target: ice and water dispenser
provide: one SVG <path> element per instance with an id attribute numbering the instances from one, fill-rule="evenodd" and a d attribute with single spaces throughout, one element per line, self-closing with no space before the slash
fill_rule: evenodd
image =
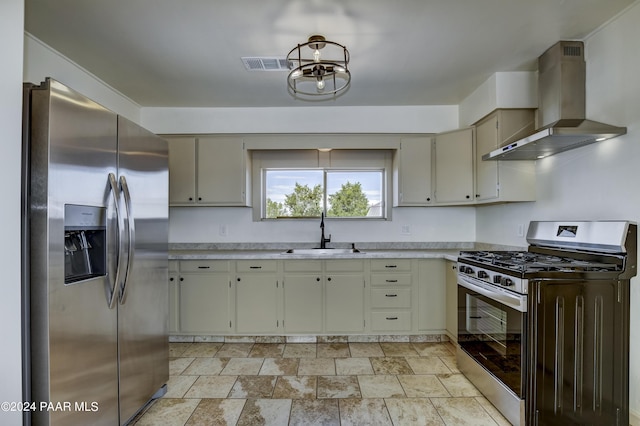
<path id="1" fill-rule="evenodd" d="M 65 284 L 70 284 L 99 276 L 106 276 L 106 260 L 107 254 L 106 231 L 106 208 L 100 207 L 65 204 L 64 228 Z"/>

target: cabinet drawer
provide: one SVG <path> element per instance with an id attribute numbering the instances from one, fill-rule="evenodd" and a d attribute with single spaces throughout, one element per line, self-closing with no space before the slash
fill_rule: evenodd
<path id="1" fill-rule="evenodd" d="M 412 275 L 408 273 L 399 273 L 395 274 L 371 274 L 371 282 L 372 286 L 407 286 L 411 285 L 412 281 Z"/>
<path id="2" fill-rule="evenodd" d="M 372 259 L 371 262 L 371 271 L 411 271 L 411 259 Z"/>
<path id="3" fill-rule="evenodd" d="M 236 262 L 237 272 L 277 272 L 277 261 L 259 260 L 240 260 Z"/>
<path id="4" fill-rule="evenodd" d="M 284 272 L 322 272 L 322 261 L 318 260 L 315 261 L 311 260 L 284 260 Z"/>
<path id="5" fill-rule="evenodd" d="M 371 322 L 373 331 L 407 331 L 411 330 L 411 315 L 410 311 L 397 311 L 393 312 L 372 312 Z"/>
<path id="6" fill-rule="evenodd" d="M 191 261 L 180 261 L 180 272 L 228 272 L 230 268 L 229 267 L 229 261 L 219 260 L 195 260 Z"/>
<path id="7" fill-rule="evenodd" d="M 179 268 L 179 262 L 177 261 L 169 261 L 168 264 L 168 272 L 178 272 Z"/>
<path id="8" fill-rule="evenodd" d="M 364 270 L 364 262 L 361 260 L 327 260 L 325 264 L 326 270 L 328 272 L 358 272 Z"/>
<path id="9" fill-rule="evenodd" d="M 411 290 L 408 288 L 386 288 L 384 289 L 372 289 L 371 294 L 371 304 L 373 308 L 411 308 Z"/>

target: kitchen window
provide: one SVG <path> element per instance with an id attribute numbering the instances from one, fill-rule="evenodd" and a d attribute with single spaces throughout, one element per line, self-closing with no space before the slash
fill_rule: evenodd
<path id="1" fill-rule="evenodd" d="M 252 156 L 253 160 L 254 193 L 254 220 L 317 218 L 324 212 L 325 217 L 366 220 L 387 218 L 388 176 L 387 169 L 391 164 L 391 153 L 387 150 L 334 150 L 328 153 L 311 150 L 290 151 L 255 151 Z"/>

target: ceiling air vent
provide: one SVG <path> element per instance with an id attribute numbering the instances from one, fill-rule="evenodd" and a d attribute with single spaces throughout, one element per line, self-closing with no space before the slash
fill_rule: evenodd
<path id="1" fill-rule="evenodd" d="M 242 61 L 245 67 L 249 71 L 289 71 L 287 61 L 285 57 L 241 57 Z"/>

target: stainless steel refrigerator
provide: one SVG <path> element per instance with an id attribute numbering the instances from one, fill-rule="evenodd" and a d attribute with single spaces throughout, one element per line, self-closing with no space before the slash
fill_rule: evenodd
<path id="1" fill-rule="evenodd" d="M 164 140 L 52 79 L 48 79 L 40 85 L 25 84 L 23 201 L 24 217 L 23 231 L 24 371 L 25 401 L 33 401 L 25 423 L 56 425 L 125 425 L 151 399 L 165 393 L 168 376 L 168 292 L 167 281 L 168 209 L 168 147 Z"/>

